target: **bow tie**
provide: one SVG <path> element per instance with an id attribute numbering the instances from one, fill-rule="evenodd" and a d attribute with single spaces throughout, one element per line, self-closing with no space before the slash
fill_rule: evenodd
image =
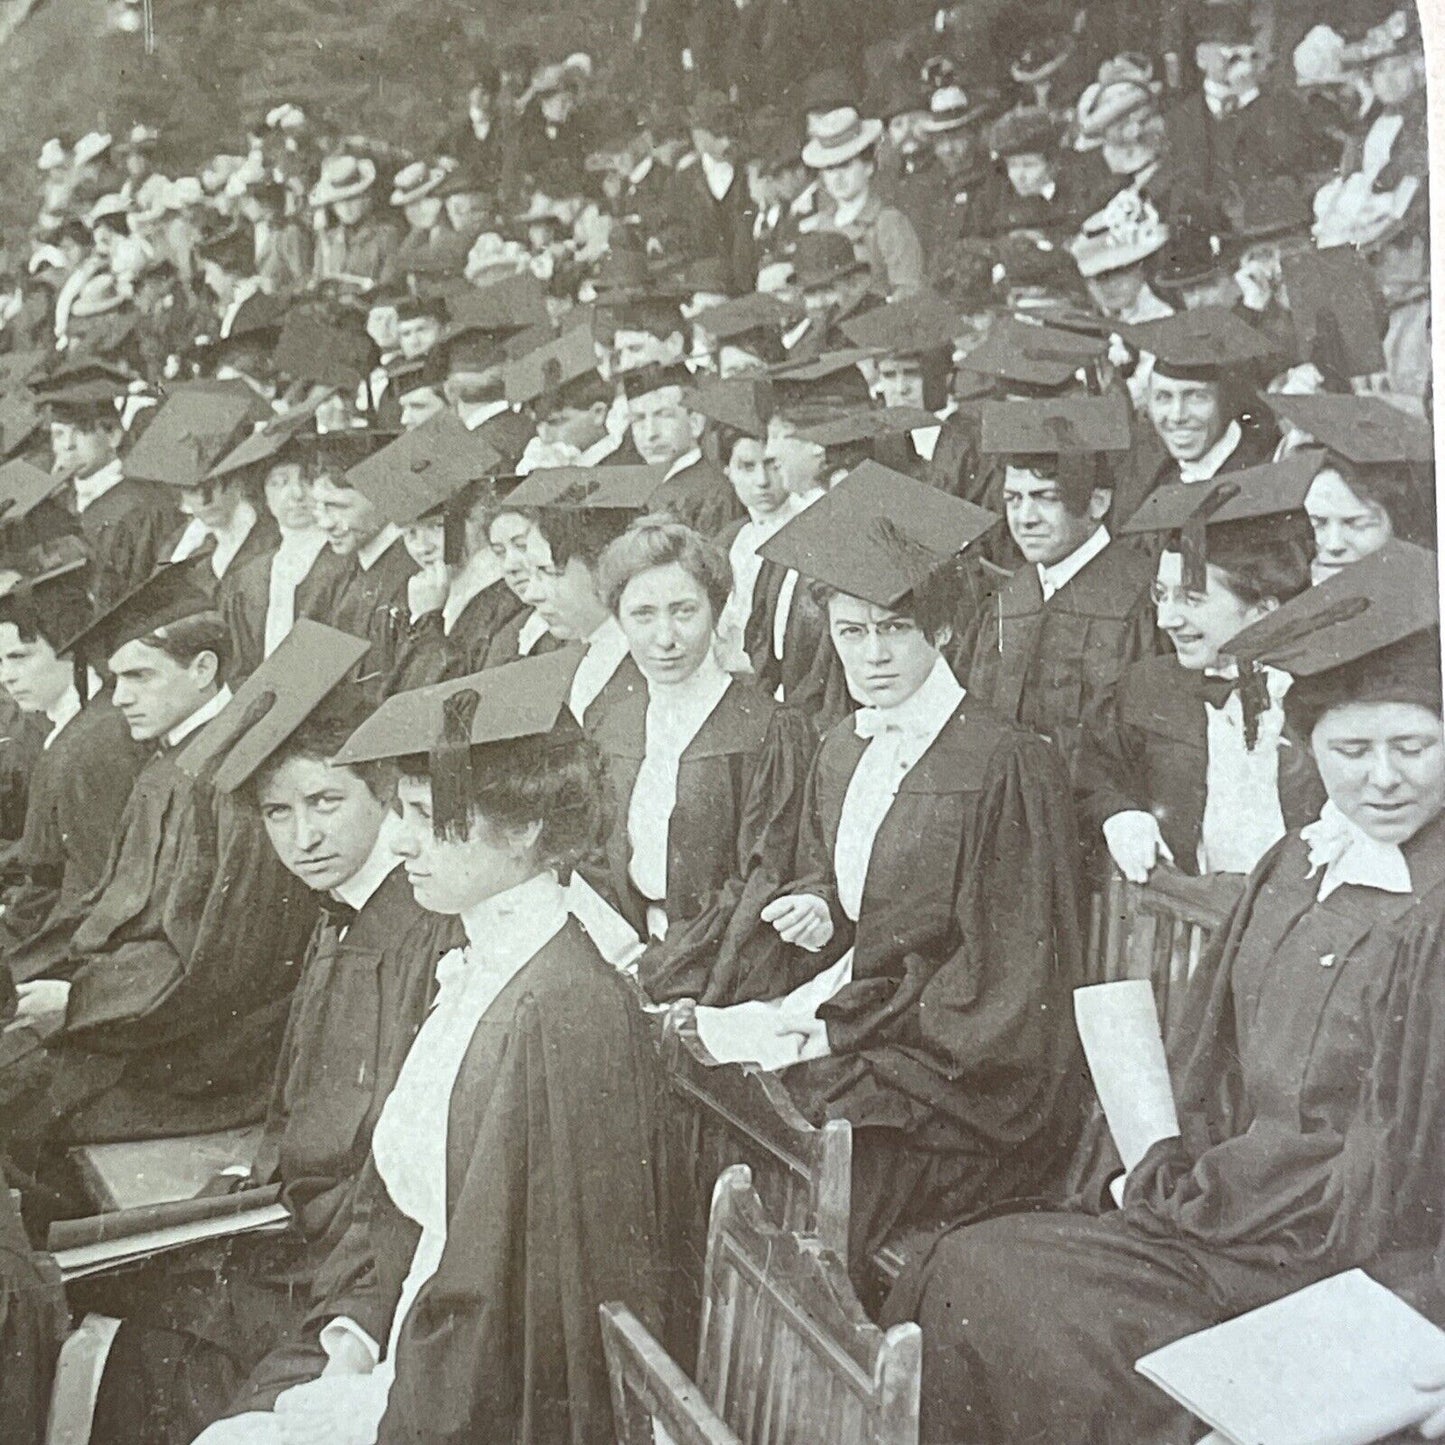
<path id="1" fill-rule="evenodd" d="M 358 910 L 348 904 L 333 898 L 329 898 L 323 902 L 322 908 L 325 925 L 333 930 L 339 935 L 347 931 L 356 919 Z"/>
<path id="2" fill-rule="evenodd" d="M 916 725 L 909 726 L 890 715 L 891 710 L 872 707 L 861 707 L 854 713 L 854 725 L 857 736 L 867 741 L 884 734 L 902 737 L 921 737 L 927 734 Z"/>
<path id="3" fill-rule="evenodd" d="M 1198 691 L 1205 703 L 1221 710 L 1233 694 L 1239 690 L 1239 679 L 1201 673 L 1198 684 Z"/>

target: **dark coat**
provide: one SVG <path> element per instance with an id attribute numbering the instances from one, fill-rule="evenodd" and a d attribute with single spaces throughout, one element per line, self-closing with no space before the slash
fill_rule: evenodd
<path id="1" fill-rule="evenodd" d="M 817 740 L 806 718 L 746 682 L 734 681 L 683 753 L 678 772 L 677 800 L 668 824 L 667 895 L 662 905 L 669 921 L 666 941 L 650 943 L 639 964 L 638 976 L 648 994 L 658 1002 L 689 996 L 706 1003 L 732 1003 L 731 958 L 764 903 L 792 873 L 804 781 Z M 645 752 L 647 693 L 639 689 L 602 719 L 594 740 L 605 758 L 613 806 L 606 855 L 611 896 L 641 936 L 647 937 L 646 903 L 629 878 L 628 808 Z"/>
<path id="2" fill-rule="evenodd" d="M 399 644 L 393 674 L 385 686 L 387 695 L 445 680 L 467 676 L 481 670 L 502 629 L 525 612 L 524 606 L 504 581 L 498 580 L 473 597 L 458 615 L 450 633 L 445 633 L 442 611 L 434 611 L 410 622 Z"/>
<path id="3" fill-rule="evenodd" d="M 1199 1425 L 1134 1369 L 1134 1360 L 1157 1347 L 1351 1267 L 1375 1269 L 1401 1251 L 1418 1259 L 1438 1243 L 1445 1176 L 1436 1142 L 1445 1130 L 1445 1023 L 1438 1008 L 1445 913 L 1445 828 L 1438 819 L 1404 846 L 1415 889 L 1404 896 L 1348 884 L 1322 902 L 1305 843 L 1292 833 L 1265 856 L 1195 976 L 1170 1063 L 1181 1133 L 1154 1146 L 1128 1176 L 1123 1209 L 1102 1214 L 1017 1215 L 956 1232 L 936 1245 L 920 1270 L 899 1280 L 883 1320 L 917 1320 L 924 1337 L 922 1424 L 924 1441 L 955 1441 L 961 1419 L 976 1439 L 1125 1441 L 1192 1439 Z M 1049 1280 L 1048 1290 L 1019 1289 L 1023 1277 Z M 1052 1388 L 1039 1390 L 1036 1369 L 1048 1372 Z"/>
<path id="4" fill-rule="evenodd" d="M 104 693 L 91 700 L 38 757 L 31 779 L 24 834 L 7 861 L 16 876 L 5 896 L 6 965 L 17 983 L 46 975 L 65 958 L 78 902 L 91 894 L 103 878 L 133 784 L 150 756 L 151 747 L 135 742 L 124 720 Z"/>
<path id="5" fill-rule="evenodd" d="M 715 538 L 729 525 L 743 517 L 744 511 L 724 473 L 713 463 L 705 459 L 699 459 L 664 482 L 648 503 L 653 510 L 670 512 L 679 520 L 707 538 Z"/>
<path id="6" fill-rule="evenodd" d="M 400 643 L 409 622 L 408 582 L 418 569 L 399 538 L 368 568 L 362 568 L 353 556 L 335 579 L 307 598 L 305 615 L 368 641 L 370 648 L 360 665 L 360 674 L 378 695 L 394 672 Z"/>
<path id="7" fill-rule="evenodd" d="M 124 478 L 79 514 L 78 529 L 91 564 L 89 591 L 97 613 L 104 610 L 146 580 L 167 555 L 166 542 L 174 535 L 179 518 L 174 490 L 164 484 Z"/>
<path id="8" fill-rule="evenodd" d="M 20 1216 L 4 1180 L 0 1176 L 0 1350 L 7 1365 L 0 1375 L 0 1408 L 5 1424 L 5 1439 L 15 1445 L 40 1445 L 46 1437 L 46 1424 L 49 1413 L 52 1373 L 60 1346 L 69 1331 L 69 1318 L 59 1272 L 50 1256 L 31 1251 Z"/>
<path id="9" fill-rule="evenodd" d="M 1106 818 L 1125 810 L 1152 811 L 1180 870 L 1195 874 L 1206 800 L 1207 728 L 1202 674 L 1184 670 L 1171 654 L 1145 659 L 1128 668 L 1121 676 L 1112 699 L 1090 718 L 1079 751 L 1077 778 L 1083 824 L 1095 835 Z M 1287 828 L 1301 827 L 1317 817 L 1325 799 L 1309 748 L 1287 734 L 1281 741 L 1278 782 L 1280 808 Z"/>
<path id="10" fill-rule="evenodd" d="M 667 204 L 668 217 L 667 238 L 670 253 L 681 259 L 717 256 L 723 263 L 736 295 L 750 290 L 756 280 L 757 256 L 752 234 L 756 211 L 748 192 L 745 168 L 740 158 L 735 160 L 735 175 L 728 191 L 720 202 L 713 198 L 695 153 L 684 156 L 673 173 Z"/>
<path id="11" fill-rule="evenodd" d="M 1109 692 L 1125 667 L 1160 650 L 1150 590 L 1154 570 L 1147 556 L 1111 544 L 1045 602 L 1036 566 L 1026 565 L 996 594 L 977 626 L 963 681 L 976 698 L 998 714 L 1056 743 L 1073 776 L 1083 722 Z"/>

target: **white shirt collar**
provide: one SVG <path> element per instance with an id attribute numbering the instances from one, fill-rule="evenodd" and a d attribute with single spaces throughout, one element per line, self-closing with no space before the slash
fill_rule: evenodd
<path id="1" fill-rule="evenodd" d="M 719 160 L 699 152 L 699 160 L 707 188 L 714 200 L 721 202 L 726 196 L 733 183 L 736 173 L 735 165 L 731 162 Z"/>
<path id="2" fill-rule="evenodd" d="M 390 830 L 384 826 L 379 829 L 377 838 L 368 857 L 356 873 L 332 890 L 335 897 L 359 912 L 371 898 L 399 863 L 390 843 Z"/>
<path id="3" fill-rule="evenodd" d="M 1242 428 L 1237 420 L 1232 420 L 1216 443 L 1195 461 L 1178 463 L 1181 481 L 1191 483 L 1212 479 L 1240 444 L 1242 440 Z"/>
<path id="4" fill-rule="evenodd" d="M 520 970 L 564 926 L 567 916 L 566 894 L 554 873 L 546 871 L 477 905 L 460 916 L 472 960 L 511 975 Z"/>
<path id="5" fill-rule="evenodd" d="M 654 712 L 672 721 L 697 719 L 689 739 L 714 708 L 731 682 L 731 676 L 717 661 L 710 649 L 699 667 L 686 679 L 671 685 L 648 684 L 649 701 L 648 714 L 650 719 Z"/>
<path id="6" fill-rule="evenodd" d="M 458 407 L 458 415 L 464 426 L 471 432 L 493 418 L 510 409 L 505 396 L 486 401 Z"/>
<path id="7" fill-rule="evenodd" d="M 518 631 L 518 650 L 520 656 L 529 656 L 535 646 L 549 630 L 543 617 L 534 610 L 525 618 Z"/>
<path id="8" fill-rule="evenodd" d="M 219 714 L 231 700 L 231 693 L 229 687 L 223 685 L 214 696 L 204 703 L 185 719 L 170 730 L 165 736 L 165 741 L 168 746 L 175 747 L 185 739 Z"/>
<path id="9" fill-rule="evenodd" d="M 58 702 L 45 713 L 52 725 L 42 744 L 42 749 L 47 750 L 66 725 L 79 714 L 83 705 L 78 691 L 73 682 L 68 685 Z"/>
<path id="10" fill-rule="evenodd" d="M 650 153 L 642 158 L 627 175 L 627 182 L 634 187 L 644 181 L 653 169 L 655 162 L 655 157 Z"/>
<path id="11" fill-rule="evenodd" d="M 1374 839 L 1350 819 L 1332 802 L 1326 802 L 1318 820 L 1302 829 L 1301 838 L 1309 847 L 1310 878 L 1323 869 L 1317 898 L 1322 902 L 1344 884 L 1363 886 L 1394 894 L 1408 894 L 1414 889 L 1406 858 L 1399 846 Z"/>
<path id="12" fill-rule="evenodd" d="M 401 537 L 401 529 L 388 522 L 379 533 L 368 542 L 357 549 L 356 556 L 359 564 L 363 570 L 369 571 L 386 551 Z"/>
<path id="13" fill-rule="evenodd" d="M 871 191 L 865 190 L 861 195 L 848 203 L 837 206 L 831 219 L 829 229 L 841 231 L 857 222 L 871 198 Z"/>
<path id="14" fill-rule="evenodd" d="M 587 710 L 617 670 L 628 650 L 626 637 L 615 617 L 609 615 L 586 641 L 584 654 L 573 677 L 569 697 L 569 709 L 577 722 L 581 723 Z"/>
<path id="15" fill-rule="evenodd" d="M 699 447 L 695 447 L 676 459 L 669 467 L 663 479 L 666 482 L 701 460 L 701 451 Z"/>
<path id="16" fill-rule="evenodd" d="M 855 732 L 861 737 L 872 737 L 881 732 L 899 732 L 911 736 L 936 735 L 963 700 L 965 692 L 944 659 L 939 657 L 922 685 L 908 698 L 891 707 L 862 706 L 854 715 Z"/>
<path id="17" fill-rule="evenodd" d="M 442 609 L 444 634 L 449 635 L 457 620 L 468 605 L 473 600 L 501 577 L 500 561 L 488 546 L 470 558 L 451 578 L 448 594 Z"/>
<path id="18" fill-rule="evenodd" d="M 1090 537 L 1070 554 L 1056 563 L 1048 565 L 1037 564 L 1037 571 L 1045 599 L 1049 599 L 1075 577 L 1110 544 L 1110 536 L 1106 526 L 1100 525 Z"/>
<path id="19" fill-rule="evenodd" d="M 119 458 L 115 458 L 87 477 L 74 477 L 73 482 L 76 496 L 77 510 L 82 513 L 124 479 L 123 464 Z"/>
<path id="20" fill-rule="evenodd" d="M 769 515 L 758 517 L 749 512 L 749 519 L 745 525 L 750 540 L 756 548 L 769 539 L 805 508 L 796 494 L 789 492 L 776 511 Z"/>

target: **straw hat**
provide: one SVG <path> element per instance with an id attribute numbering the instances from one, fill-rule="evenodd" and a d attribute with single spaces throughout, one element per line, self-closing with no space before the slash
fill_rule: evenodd
<path id="1" fill-rule="evenodd" d="M 391 205 L 403 208 L 433 195 L 446 179 L 453 167 L 439 162 L 429 167 L 425 161 L 417 161 L 409 164 L 396 173 L 390 200 Z"/>
<path id="2" fill-rule="evenodd" d="M 326 158 L 322 163 L 319 179 L 310 192 L 309 203 L 316 208 L 362 196 L 376 181 L 376 165 L 370 158 L 344 154 Z"/>
<path id="3" fill-rule="evenodd" d="M 1069 246 L 1082 276 L 1088 278 L 1129 267 L 1160 251 L 1169 240 L 1169 229 L 1152 204 L 1132 188 L 1119 192 L 1108 204 L 1085 221 Z"/>
<path id="4" fill-rule="evenodd" d="M 82 165 L 94 160 L 103 154 L 112 145 L 112 137 L 109 133 L 93 131 L 83 136 L 76 144 L 74 152 L 75 165 Z"/>
<path id="5" fill-rule="evenodd" d="M 824 169 L 840 165 L 864 154 L 877 144 L 883 133 L 883 123 L 875 119 L 863 119 L 852 106 L 845 106 L 817 116 L 813 124 L 813 134 L 802 150 L 803 163 L 813 169 Z"/>
<path id="6" fill-rule="evenodd" d="M 984 115 L 988 107 L 981 103 L 973 103 L 961 85 L 946 85 L 934 90 L 930 98 L 929 114 L 922 122 L 922 129 L 929 134 L 943 134 L 962 128 Z"/>

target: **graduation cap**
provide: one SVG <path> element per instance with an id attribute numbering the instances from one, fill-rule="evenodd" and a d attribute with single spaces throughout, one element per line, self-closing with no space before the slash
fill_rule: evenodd
<path id="1" fill-rule="evenodd" d="M 649 363 L 622 373 L 620 379 L 625 393 L 630 401 L 669 386 L 675 386 L 688 389 L 694 377 L 682 363 L 667 364 Z"/>
<path id="2" fill-rule="evenodd" d="M 345 474 L 345 484 L 364 495 L 388 522 L 406 528 L 430 513 L 446 510 L 446 561 L 454 565 L 462 561 L 462 517 L 457 516 L 453 507 L 468 486 L 502 470 L 502 455 L 483 438 L 468 429 L 450 408 L 395 439 L 373 455 L 351 467 Z"/>
<path id="3" fill-rule="evenodd" d="M 668 469 L 665 464 L 540 468 L 531 472 L 509 495 L 508 504 L 513 507 L 596 512 L 637 513 L 646 511 L 653 496 L 665 481 Z"/>
<path id="4" fill-rule="evenodd" d="M 126 474 L 138 480 L 155 481 L 182 488 L 196 488 L 206 480 L 216 463 L 233 450 L 239 440 L 248 434 L 259 415 L 258 397 L 242 382 L 234 386 L 213 386 L 181 389 L 161 405 L 126 458 Z"/>
<path id="5" fill-rule="evenodd" d="M 1000 520 L 998 516 L 965 500 L 872 461 L 866 461 L 789 522 L 760 548 L 759 555 L 841 592 L 889 609 L 923 586 L 945 565 L 989 532 Z"/>
<path id="6" fill-rule="evenodd" d="M 1297 356 L 1300 361 L 1313 361 L 1323 373 L 1345 379 L 1384 371 L 1386 362 L 1381 339 L 1387 307 L 1371 266 L 1353 245 L 1343 245 L 1320 250 L 1308 248 L 1281 258 L 1281 269 L 1297 339 Z"/>
<path id="7" fill-rule="evenodd" d="M 883 407 L 868 406 L 847 409 L 799 427 L 795 435 L 799 440 L 827 448 L 880 439 L 887 436 L 904 434 L 922 428 L 938 425 L 938 418 L 932 413 L 913 407 Z"/>
<path id="8" fill-rule="evenodd" d="M 840 329 L 853 346 L 898 356 L 921 356 L 934 351 L 951 350 L 956 338 L 970 333 L 971 325 L 959 310 L 935 292 L 921 291 L 894 300 L 840 323 Z"/>
<path id="9" fill-rule="evenodd" d="M 42 369 L 51 353 L 37 349 L 12 351 L 0 355 L 0 393 L 12 391 L 27 382 Z"/>
<path id="10" fill-rule="evenodd" d="M 69 636 L 89 621 L 90 603 L 86 585 L 89 567 L 88 559 L 83 556 L 68 556 L 58 563 L 23 579 L 0 598 L 0 620 L 15 622 L 26 630 L 39 624 L 48 640 Z"/>
<path id="11" fill-rule="evenodd" d="M 1301 519 L 1305 498 L 1324 458 L 1320 450 L 1310 449 L 1293 452 L 1279 461 L 1228 473 L 1208 483 L 1176 483 L 1155 488 L 1120 530 L 1125 535 L 1176 533 L 1180 536 L 1184 588 L 1201 592 L 1205 589 L 1210 530 L 1232 524 L 1251 524 L 1243 534 L 1262 539 L 1278 535 L 1277 521 L 1282 518 Z"/>
<path id="12" fill-rule="evenodd" d="M 1423 419 L 1409 415 L 1379 397 L 1334 394 L 1294 395 L 1269 393 L 1263 398 L 1275 414 L 1348 462 L 1360 467 L 1416 465 L 1433 463 L 1434 450 L 1432 430 Z"/>
<path id="13" fill-rule="evenodd" d="M 873 354 L 861 348 L 826 352 L 811 361 L 787 363 L 769 371 L 778 412 L 793 416 L 800 410 L 815 412 L 821 408 L 835 411 L 868 403 L 870 399 L 868 384 L 858 366 L 859 362 Z"/>
<path id="14" fill-rule="evenodd" d="M 22 459 L 17 458 L 0 465 L 0 525 L 16 522 L 24 519 L 56 491 L 61 482 L 56 476 Z"/>
<path id="15" fill-rule="evenodd" d="M 10 457 L 19 451 L 41 426 L 42 420 L 40 413 L 24 394 L 12 392 L 8 395 L 0 396 L 0 456 Z"/>
<path id="16" fill-rule="evenodd" d="M 595 373 L 598 364 L 591 325 L 577 325 L 551 336 L 538 347 L 508 361 L 504 373 L 504 390 L 507 401 L 513 405 L 529 403 L 558 391 L 577 379 Z"/>
<path id="17" fill-rule="evenodd" d="M 736 377 L 725 379 L 708 379 L 684 393 L 684 405 L 712 421 L 732 428 L 756 439 L 766 439 L 769 421 L 775 409 L 774 389 L 768 379 L 760 377 Z"/>
<path id="18" fill-rule="evenodd" d="M 1394 539 L 1382 549 L 1336 572 L 1241 631 L 1229 645 L 1240 664 L 1266 664 L 1278 667 L 1296 680 L 1319 678 L 1367 660 L 1410 639 L 1429 639 L 1420 671 L 1435 672 L 1439 665 L 1436 632 L 1440 625 L 1438 559 L 1433 551 Z"/>
<path id="19" fill-rule="evenodd" d="M 581 650 L 568 648 L 538 657 L 527 658 L 457 680 L 392 695 L 347 739 L 334 761 L 346 765 L 426 755 L 432 784 L 433 827 L 439 836 L 464 836 L 470 822 L 470 800 L 477 792 L 475 782 L 489 767 L 506 768 L 505 745 L 526 739 L 554 737 L 570 744 L 582 735 L 567 706 Z"/>
<path id="20" fill-rule="evenodd" d="M 53 419 L 92 422 L 99 418 L 110 420 L 116 418 L 115 403 L 128 394 L 134 377 L 129 369 L 99 357 L 87 355 L 62 364 L 39 379 L 29 382 L 32 399 Z"/>
<path id="21" fill-rule="evenodd" d="M 1101 484 L 1097 460 L 1103 454 L 1128 452 L 1132 443 L 1129 406 L 1123 397 L 1074 396 L 1023 401 L 985 401 L 982 410 L 981 453 L 1015 458 L 1056 457 L 1058 478 L 1063 483 L 1091 489 Z"/>
<path id="22" fill-rule="evenodd" d="M 753 292 L 702 310 L 692 320 L 719 343 L 733 343 L 756 332 L 777 337 L 785 327 L 801 319 L 801 310 L 770 294 Z"/>
<path id="23" fill-rule="evenodd" d="M 376 347 L 361 324 L 347 320 L 327 318 L 313 308 L 293 309 L 286 314 L 272 358 L 275 369 L 293 381 L 305 381 L 352 390 L 369 376 Z"/>
<path id="24" fill-rule="evenodd" d="M 199 581 L 195 559 L 161 565 L 149 578 L 120 598 L 56 651 L 71 653 L 77 661 L 103 666 L 108 658 L 128 643 L 150 636 L 169 625 L 185 619 L 215 612 L 213 599 Z"/>
<path id="25" fill-rule="evenodd" d="M 259 664 L 215 718 L 195 734 L 176 757 L 177 766 L 193 778 L 218 757 L 225 756 L 215 774 L 215 787 L 222 792 L 234 792 L 263 766 L 340 685 L 368 650 L 367 641 L 309 619 L 299 619 L 274 652 Z"/>
<path id="26" fill-rule="evenodd" d="M 445 299 L 446 314 L 453 327 L 500 333 L 517 331 L 549 322 L 545 289 L 529 271 L 500 279 L 482 287 L 469 286 L 448 290 Z"/>
<path id="27" fill-rule="evenodd" d="M 336 394 L 336 388 L 325 388 L 299 407 L 276 416 L 245 438 L 214 465 L 209 475 L 212 479 L 225 477 L 243 470 L 279 460 L 293 444 L 308 436 L 315 437 L 314 422 L 319 409 Z"/>
<path id="28" fill-rule="evenodd" d="M 1131 345 L 1156 356 L 1155 372 L 1182 381 L 1217 381 L 1229 373 L 1255 365 L 1273 354 L 1274 344 L 1227 308 L 1211 306 L 1181 312 L 1158 320 L 1120 327 L 1123 336 Z"/>
<path id="29" fill-rule="evenodd" d="M 250 342 L 262 342 L 281 331 L 289 305 L 288 297 L 257 291 L 245 299 L 222 327 L 215 344 Z"/>
<path id="30" fill-rule="evenodd" d="M 440 393 L 448 374 L 448 364 L 444 350 L 434 349 L 425 355 L 417 358 L 400 358 L 388 367 L 392 392 L 399 400 L 412 392 L 424 389 L 432 389 Z"/>
<path id="31" fill-rule="evenodd" d="M 1007 383 L 1057 390 L 1077 381 L 1079 371 L 1097 361 L 1107 351 L 1108 339 L 1025 322 L 1013 317 L 1004 317 L 996 321 L 982 341 L 965 356 L 961 366 L 966 371 L 999 379 Z"/>

